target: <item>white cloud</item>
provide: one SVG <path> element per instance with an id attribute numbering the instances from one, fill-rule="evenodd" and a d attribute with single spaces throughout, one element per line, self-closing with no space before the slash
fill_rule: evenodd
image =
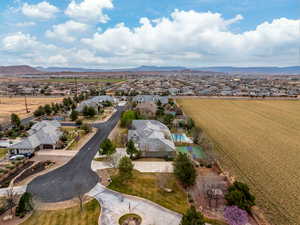
<path id="1" fill-rule="evenodd" d="M 52 28 L 52 30 L 47 30 L 46 32 L 46 36 L 49 38 L 57 39 L 61 40 L 65 42 L 71 42 L 75 41 L 76 37 L 76 34 L 80 34 L 88 29 L 88 25 L 70 20 L 63 24 L 54 25 Z"/>
<path id="2" fill-rule="evenodd" d="M 84 0 L 80 3 L 75 2 L 77 1 L 72 0 L 65 11 L 65 14 L 72 18 L 76 20 L 87 22 L 98 22 L 105 23 L 110 19 L 107 15 L 103 13 L 103 9 L 112 9 L 113 5 L 112 0 Z"/>
<path id="3" fill-rule="evenodd" d="M 25 50 L 29 48 L 33 48 L 37 46 L 38 44 L 38 43 L 35 38 L 28 34 L 25 34 L 21 32 L 17 32 L 19 33 L 11 34 L 3 38 L 2 43 L 2 49 L 8 51 L 21 51 Z"/>
<path id="4" fill-rule="evenodd" d="M 41 19 L 50 19 L 54 17 L 57 12 L 59 12 L 59 10 L 56 6 L 52 5 L 45 1 L 44 1 L 35 5 L 31 5 L 27 3 L 24 3 L 21 10 L 23 14 L 29 17 Z"/>
<path id="5" fill-rule="evenodd" d="M 56 66 L 76 66 L 113 68 L 143 65 L 178 65 L 194 67 L 201 66 L 226 65 L 241 66 L 269 66 L 274 65 L 278 66 L 299 65 L 299 52 L 298 47 L 300 42 L 299 29 L 299 20 L 280 18 L 259 24 L 255 29 L 244 32 L 232 32 L 231 26 L 241 20 L 242 16 L 238 15 L 231 19 L 224 19 L 221 14 L 209 12 L 203 13 L 192 11 L 180 11 L 176 10 L 170 16 L 153 20 L 146 18 L 141 18 L 138 26 L 131 28 L 122 23 L 108 29 L 98 30 L 92 37 L 81 39 L 76 45 L 72 43 L 77 37 L 75 33 L 81 34 L 92 27 L 72 20 L 65 23 L 56 25 L 46 32 L 47 37 L 69 41 L 71 47 L 61 47 L 43 43 L 34 36 L 20 32 L 0 36 L 0 64 L 26 64 Z"/>
<path id="6" fill-rule="evenodd" d="M 71 49 L 61 48 L 50 44 L 45 44 L 37 40 L 37 38 L 28 34 L 19 32 L 17 33 L 9 34 L 0 40 L 0 63 L 4 65 L 27 64 L 31 65 L 54 66 L 72 66 L 76 65 L 83 66 L 91 66 L 100 65 L 107 62 L 105 58 L 96 55 L 94 51 L 89 50 L 81 48 L 69 48 Z"/>
<path id="7" fill-rule="evenodd" d="M 22 22 L 14 24 L 18 27 L 29 27 L 34 26 L 37 24 L 34 22 Z"/>
<path id="8" fill-rule="evenodd" d="M 155 59 L 160 59 L 166 64 L 168 63 L 182 65 L 182 64 L 194 66 L 206 64 L 213 65 L 219 64 L 220 65 L 227 64 L 236 65 L 259 64 L 267 60 L 273 62 L 272 65 L 278 65 L 295 64 L 299 63 L 296 57 L 290 54 L 298 51 L 296 47 L 300 41 L 300 37 L 298 28 L 300 20 L 290 20 L 285 18 L 275 19 L 271 23 L 267 22 L 258 25 L 256 29 L 241 33 L 234 33 L 230 30 L 230 26 L 244 18 L 240 15 L 228 20 L 224 19 L 221 14 L 209 12 L 205 13 L 201 13 L 194 11 L 182 11 L 176 10 L 172 13 L 170 18 L 162 18 L 151 21 L 147 18 L 140 18 L 140 26 L 131 29 L 127 27 L 122 23 L 101 33 L 95 33 L 93 37 L 88 39 L 82 39 L 83 43 L 98 51 L 99 53 L 114 56 L 132 57 L 133 55 Z"/>

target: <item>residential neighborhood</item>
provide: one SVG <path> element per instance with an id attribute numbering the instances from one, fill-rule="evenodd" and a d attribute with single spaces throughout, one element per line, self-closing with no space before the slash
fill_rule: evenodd
<path id="1" fill-rule="evenodd" d="M 299 0 L 162 0 L 158 1 L 148 0 L 123 1 L 111 0 L 0 0 L 0 225 L 300 225 L 300 35 Z"/>

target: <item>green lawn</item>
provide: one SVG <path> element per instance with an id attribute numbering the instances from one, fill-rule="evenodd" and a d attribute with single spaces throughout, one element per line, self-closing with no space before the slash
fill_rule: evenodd
<path id="1" fill-rule="evenodd" d="M 112 176 L 112 181 L 108 188 L 123 193 L 140 197 L 147 199 L 156 203 L 164 207 L 174 211 L 182 214 L 185 213 L 189 206 L 187 195 L 185 191 L 178 183 L 174 175 L 172 174 L 165 174 L 168 176 L 165 176 L 167 180 L 165 188 L 169 188 L 173 190 L 170 194 L 162 190 L 159 187 L 158 183 L 159 177 L 157 173 L 142 173 L 134 170 L 133 174 L 133 178 L 127 181 L 122 184 L 119 179 L 117 175 Z M 213 225 L 228 225 L 222 222 L 205 218 L 205 221 Z M 109 174 L 114 174 L 116 173 L 113 169 L 109 169 Z"/>
<path id="2" fill-rule="evenodd" d="M 169 193 L 161 190 L 158 185 L 158 179 L 156 173 L 141 173 L 137 171 L 133 171 L 133 178 L 127 181 L 122 184 L 119 180 L 117 176 L 113 176 L 111 184 L 107 187 L 113 190 L 131 195 L 138 196 L 152 201 L 167 208 L 180 213 L 184 213 L 189 207 L 187 196 L 186 192 L 179 186 L 173 174 L 169 174 L 168 182 L 167 187 L 173 190 L 173 192 Z"/>
<path id="3" fill-rule="evenodd" d="M 80 207 L 78 206 L 70 208 L 50 211 L 36 211 L 24 222 L 20 225 L 98 225 L 98 220 L 100 213 L 100 207 L 98 201 L 94 199 L 85 204 L 83 212 L 80 211 Z"/>

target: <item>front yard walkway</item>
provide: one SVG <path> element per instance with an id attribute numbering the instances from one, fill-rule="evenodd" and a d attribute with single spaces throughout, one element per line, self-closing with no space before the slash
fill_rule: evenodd
<path id="1" fill-rule="evenodd" d="M 142 218 L 142 225 L 178 225 L 181 219 L 181 215 L 179 214 L 164 208 L 150 201 L 140 198 L 123 194 L 110 190 L 106 188 L 100 184 L 98 184 L 87 194 L 92 197 L 96 198 L 99 202 L 101 206 L 101 214 L 99 218 L 99 224 L 104 225 L 119 225 L 118 221 L 121 216 L 128 213 L 134 213 L 140 215 Z"/>

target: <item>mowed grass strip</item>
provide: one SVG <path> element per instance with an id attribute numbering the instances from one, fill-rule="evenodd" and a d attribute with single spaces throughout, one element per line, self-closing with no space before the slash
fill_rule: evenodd
<path id="1" fill-rule="evenodd" d="M 193 118 L 198 126 L 202 127 L 211 138 L 215 144 L 216 149 L 220 151 L 220 161 L 231 172 L 250 185 L 257 198 L 258 205 L 268 210 L 267 214 L 274 224 L 283 225 L 281 224 L 290 225 L 300 224 L 300 123 L 300 101 L 284 100 L 213 100 L 189 98 L 185 99 L 178 99 L 177 102 L 182 106 L 185 113 Z"/>
<path id="2" fill-rule="evenodd" d="M 98 201 L 94 199 L 84 204 L 84 211 L 82 212 L 80 211 L 80 207 L 78 206 L 70 208 L 57 210 L 53 211 L 36 211 L 24 222 L 20 225 L 98 225 L 98 221 L 100 213 L 100 207 Z"/>

